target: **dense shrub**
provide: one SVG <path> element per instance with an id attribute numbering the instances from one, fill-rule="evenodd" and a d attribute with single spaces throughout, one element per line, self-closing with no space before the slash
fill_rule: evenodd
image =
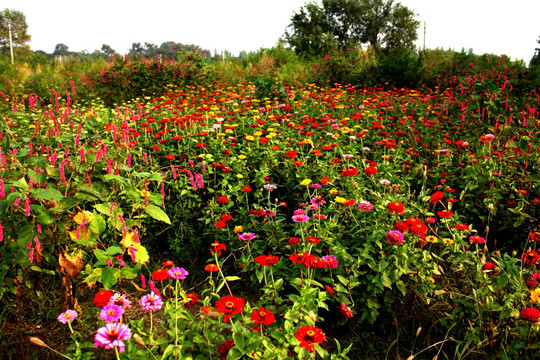
<path id="1" fill-rule="evenodd" d="M 103 100 L 109 107 L 136 98 L 159 95 L 166 91 L 168 86 L 181 86 L 203 81 L 206 77 L 205 66 L 205 60 L 197 53 L 186 53 L 179 56 L 178 61 L 162 60 L 158 58 L 126 57 L 114 57 L 101 72 L 90 74 L 85 78 L 85 83 L 91 92 Z"/>

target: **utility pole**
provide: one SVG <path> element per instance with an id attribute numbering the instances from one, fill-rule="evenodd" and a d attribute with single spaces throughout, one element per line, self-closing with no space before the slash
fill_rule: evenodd
<path id="1" fill-rule="evenodd" d="M 9 40 L 10 47 L 11 61 L 12 66 L 14 63 L 13 46 L 12 39 L 11 22 L 12 21 L 8 21 L 8 24 Z"/>
<path id="2" fill-rule="evenodd" d="M 425 46 L 426 32 L 426 21 L 424 21 L 424 30 L 423 45 L 423 50 L 425 50 Z"/>

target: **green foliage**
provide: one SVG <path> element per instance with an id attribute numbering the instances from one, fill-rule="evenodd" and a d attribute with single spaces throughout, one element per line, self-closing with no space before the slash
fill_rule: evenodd
<path id="1" fill-rule="evenodd" d="M 9 48 L 9 26 L 11 26 L 11 38 L 14 46 L 22 48 L 26 47 L 26 43 L 32 38 L 27 32 L 28 30 L 28 26 L 25 15 L 21 12 L 16 10 L 12 10 L 5 8 L 0 14 L 0 46 Z"/>
<path id="2" fill-rule="evenodd" d="M 181 56 L 180 61 L 164 61 L 152 58 L 122 57 L 113 58 L 105 67 L 103 71 L 95 74 L 91 74 L 84 80 L 91 92 L 99 97 L 109 106 L 137 98 L 141 99 L 150 96 L 157 96 L 169 90 L 168 86 L 180 86 L 192 84 L 205 79 L 205 62 L 198 54 L 186 54 Z"/>
<path id="3" fill-rule="evenodd" d="M 414 19 L 414 13 L 401 4 L 393 4 L 393 1 L 379 0 L 322 0 L 322 7 L 314 3 L 307 4 L 292 16 L 290 25 L 284 36 L 284 40 L 299 54 L 310 57 L 328 53 L 333 47 L 345 50 L 367 44 L 378 52 L 386 52 L 401 47 L 411 48 L 417 36 L 418 21 Z"/>
<path id="4" fill-rule="evenodd" d="M 322 57 L 313 63 L 311 75 L 312 81 L 323 86 L 336 83 L 358 85 L 365 85 L 370 86 L 378 83 L 378 68 L 376 57 L 371 51 L 355 50 L 347 51 L 335 51 L 329 52 L 326 56 Z"/>
<path id="5" fill-rule="evenodd" d="M 387 83 L 391 86 L 400 88 L 405 87 L 412 88 L 416 88 L 421 76 L 420 71 L 420 58 L 414 51 L 404 47 L 398 47 L 381 56 L 378 61 L 378 65 L 377 69 L 380 77 L 381 83 Z"/>

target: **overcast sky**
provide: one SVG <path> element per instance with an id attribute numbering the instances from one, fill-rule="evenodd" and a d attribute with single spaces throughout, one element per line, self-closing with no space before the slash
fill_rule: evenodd
<path id="1" fill-rule="evenodd" d="M 212 52 L 227 50 L 237 55 L 240 51 L 255 51 L 263 47 L 273 47 L 283 34 L 293 13 L 305 4 L 304 0 L 110 0 L 1 0 L 0 9 L 18 10 L 24 13 L 32 39 L 29 44 L 33 50 L 42 50 L 52 54 L 56 44 L 63 43 L 72 51 L 89 51 L 99 50 L 103 44 L 109 45 L 120 54 L 126 54 L 134 42 L 160 44 L 167 41 L 197 45 Z M 414 11 L 421 22 L 417 46 L 423 47 L 425 20 L 426 32 L 425 44 L 427 48 L 453 49 L 458 51 L 472 49 L 475 54 L 491 53 L 499 55 L 504 53 L 514 59 L 523 59 L 527 64 L 534 53 L 540 33 L 540 0 L 396 0 Z"/>

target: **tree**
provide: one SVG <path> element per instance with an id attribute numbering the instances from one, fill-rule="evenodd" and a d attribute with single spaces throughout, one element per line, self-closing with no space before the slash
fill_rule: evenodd
<path id="1" fill-rule="evenodd" d="M 31 36 L 27 33 L 28 27 L 24 14 L 22 12 L 13 10 L 6 9 L 2 12 L 0 12 L 0 46 L 9 46 L 9 24 L 11 24 L 11 34 L 13 45 L 19 47 L 24 47 L 29 40 L 30 42 Z"/>
<path id="2" fill-rule="evenodd" d="M 116 51 L 110 46 L 106 44 L 103 44 L 101 48 L 101 50 L 103 53 L 106 59 L 111 57 L 117 55 Z"/>
<path id="3" fill-rule="evenodd" d="M 62 43 L 60 43 L 55 45 L 55 49 L 53 53 L 52 54 L 53 57 L 57 57 L 62 56 L 62 57 L 70 55 L 69 48 L 68 46 Z"/>
<path id="4" fill-rule="evenodd" d="M 329 46 L 337 46 L 341 48 L 350 48 L 366 44 L 371 46 L 378 52 L 388 52 L 399 47 L 412 47 L 414 42 L 417 38 L 417 30 L 420 23 L 416 20 L 413 12 L 399 3 L 394 4 L 394 0 L 322 0 L 322 7 L 314 3 L 310 3 L 301 8 L 299 12 L 293 14 L 289 28 L 291 32 L 286 30 L 284 40 L 298 53 L 309 54 L 325 52 Z"/>
<path id="5" fill-rule="evenodd" d="M 540 48 L 535 48 L 535 53 L 530 61 L 529 66 L 530 67 L 540 67 Z M 537 43 L 540 45 L 540 38 L 539 36 Z"/>

